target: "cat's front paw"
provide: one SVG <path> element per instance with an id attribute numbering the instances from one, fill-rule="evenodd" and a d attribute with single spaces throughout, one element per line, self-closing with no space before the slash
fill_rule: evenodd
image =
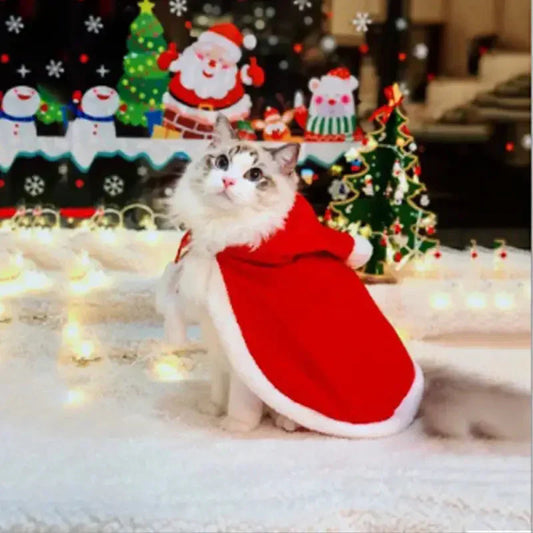
<path id="1" fill-rule="evenodd" d="M 273 420 L 275 426 L 284 430 L 288 432 L 292 432 L 296 431 L 300 427 L 297 423 L 285 416 L 277 413 L 273 413 Z"/>
<path id="2" fill-rule="evenodd" d="M 225 430 L 231 432 L 245 433 L 254 430 L 258 425 L 258 423 L 252 423 L 239 420 L 234 418 L 230 416 L 225 416 L 220 422 L 220 427 Z"/>
<path id="3" fill-rule="evenodd" d="M 209 398 L 203 398 L 197 402 L 196 406 L 198 411 L 204 414 L 212 416 L 219 416 L 223 414 L 224 410 L 223 406 L 214 402 Z"/>

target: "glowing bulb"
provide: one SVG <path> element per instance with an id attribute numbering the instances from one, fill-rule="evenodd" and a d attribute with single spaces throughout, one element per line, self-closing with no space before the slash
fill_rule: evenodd
<path id="1" fill-rule="evenodd" d="M 487 302 L 486 296 L 479 292 L 473 292 L 468 295 L 466 299 L 466 304 L 469 308 L 474 309 L 482 309 L 486 306 Z"/>
<path id="2" fill-rule="evenodd" d="M 78 349 L 78 353 L 81 359 L 89 359 L 93 353 L 94 351 L 94 346 L 92 342 L 88 341 L 84 341 L 82 342 L 81 342 Z"/>
<path id="3" fill-rule="evenodd" d="M 70 389 L 67 393 L 66 404 L 72 406 L 78 406 L 84 403 L 86 396 L 83 390 L 77 388 L 75 389 Z"/>
<path id="4" fill-rule="evenodd" d="M 73 321 L 74 322 L 69 322 L 65 327 L 63 331 L 63 333 L 66 339 L 72 341 L 78 338 L 80 333 L 80 328 L 78 323 Z"/>
<path id="5" fill-rule="evenodd" d="M 182 379 L 182 375 L 180 371 L 181 365 L 177 358 L 172 356 L 166 356 L 155 362 L 153 366 L 153 373 L 155 378 L 160 381 L 165 382 L 170 382 L 179 381 Z"/>
<path id="6" fill-rule="evenodd" d="M 451 305 L 451 297 L 449 294 L 442 292 L 436 293 L 431 296 L 430 303 L 433 308 L 437 310 L 443 310 L 449 308 Z"/>
<path id="7" fill-rule="evenodd" d="M 501 292 L 494 295 L 494 303 L 497 308 L 501 310 L 507 310 L 511 309 L 514 305 L 514 299 L 512 295 L 505 292 Z"/>

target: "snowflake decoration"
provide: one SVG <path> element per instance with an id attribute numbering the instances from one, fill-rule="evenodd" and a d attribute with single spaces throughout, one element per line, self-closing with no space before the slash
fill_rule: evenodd
<path id="1" fill-rule="evenodd" d="M 22 78 L 25 78 L 27 74 L 28 74 L 32 71 L 29 69 L 27 69 L 27 68 L 23 63 L 18 70 L 17 68 L 17 71 Z"/>
<path id="2" fill-rule="evenodd" d="M 429 51 L 429 50 L 428 46 L 424 43 L 419 43 L 414 46 L 413 54 L 417 59 L 422 60 L 426 59 L 428 55 Z"/>
<path id="3" fill-rule="evenodd" d="M 357 32 L 361 32 L 364 33 L 368 31 L 368 28 L 372 21 L 368 13 L 364 13 L 358 12 L 352 21 L 352 25 L 354 25 Z"/>
<path id="4" fill-rule="evenodd" d="M 312 5 L 311 1 L 309 0 L 293 0 L 293 4 L 297 6 L 300 11 L 302 11 L 306 8 L 310 8 Z"/>
<path id="5" fill-rule="evenodd" d="M 124 192 L 124 180 L 120 177 L 116 175 L 105 177 L 104 181 L 103 186 L 104 191 L 112 197 L 117 196 Z"/>
<path id="6" fill-rule="evenodd" d="M 12 15 L 5 21 L 5 23 L 7 27 L 7 31 L 10 33 L 14 33 L 19 34 L 22 30 L 24 28 L 24 24 L 22 21 L 22 17 L 20 16 L 14 17 L 16 16 Z"/>
<path id="7" fill-rule="evenodd" d="M 420 198 L 420 203 L 423 207 L 427 207 L 430 203 L 429 197 L 427 194 L 423 194 Z"/>
<path id="8" fill-rule="evenodd" d="M 68 171 L 68 165 L 63 163 L 58 166 L 58 173 L 63 176 L 67 175 Z"/>
<path id="9" fill-rule="evenodd" d="M 51 77 L 60 78 L 64 71 L 63 65 L 62 61 L 60 61 L 50 60 L 49 64 L 45 66 L 48 73 L 48 76 Z"/>
<path id="10" fill-rule="evenodd" d="M 146 176 L 148 173 L 148 169 L 146 166 L 142 165 L 137 168 L 137 174 L 142 177 Z"/>
<path id="11" fill-rule="evenodd" d="M 37 175 L 33 175 L 25 178 L 24 183 L 24 189 L 31 197 L 36 197 L 44 193 L 45 189 L 45 181 L 41 176 Z"/>
<path id="12" fill-rule="evenodd" d="M 99 16 L 96 17 L 92 15 L 90 15 L 85 22 L 86 28 L 89 33 L 93 33 L 98 34 L 103 29 L 103 25 L 101 17 Z"/>
<path id="13" fill-rule="evenodd" d="M 102 64 L 96 71 L 100 76 L 102 78 L 104 78 L 110 71 Z"/>
<path id="14" fill-rule="evenodd" d="M 328 191 L 334 201 L 343 200 L 348 197 L 348 190 L 346 186 L 343 181 L 339 179 L 334 179 L 331 183 Z"/>
<path id="15" fill-rule="evenodd" d="M 188 11 L 187 2 L 187 0 L 170 0 L 169 7 L 170 13 L 174 14 L 177 16 L 181 16 L 186 12 Z"/>

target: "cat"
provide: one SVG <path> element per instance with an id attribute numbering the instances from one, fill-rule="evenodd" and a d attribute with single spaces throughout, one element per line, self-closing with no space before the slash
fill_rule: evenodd
<path id="1" fill-rule="evenodd" d="M 235 340 L 246 328 L 247 316 L 242 314 L 227 327 L 220 327 L 225 322 L 213 309 L 215 300 L 228 302 L 224 313 L 233 315 L 228 296 L 236 309 L 240 304 L 231 287 L 231 276 L 242 267 L 253 273 L 258 263 L 265 276 L 271 275 L 278 263 L 262 265 L 262 249 L 289 227 L 295 210 L 308 209 L 298 193 L 298 177 L 295 171 L 299 153 L 299 144 L 287 144 L 270 150 L 258 144 L 239 140 L 226 118 L 220 115 L 215 124 L 214 137 L 205 153 L 191 163 L 177 185 L 168 205 L 170 215 L 192 231 L 192 240 L 188 254 L 177 263 L 169 266 L 157 291 L 159 309 L 174 317 L 167 327 L 174 344 L 185 342 L 185 326 L 189 323 L 200 324 L 208 355 L 210 370 L 210 395 L 197 405 L 201 412 L 222 417 L 221 426 L 230 431 L 247 432 L 258 426 L 264 413 L 269 413 L 275 425 L 290 432 L 302 427 L 341 436 L 382 436 L 402 430 L 420 413 L 423 417 L 423 425 L 428 433 L 454 437 L 481 436 L 514 439 L 526 438 L 528 434 L 530 404 L 526 394 L 489 385 L 443 370 L 430 369 L 425 383 L 417 363 L 409 363 L 411 375 L 408 390 L 404 389 L 401 403 L 387 421 L 367 424 L 350 424 L 329 418 L 284 396 L 270 383 L 262 381 L 265 370 L 261 361 L 252 363 L 242 360 L 252 370 L 241 369 L 234 353 L 248 351 L 255 338 Z M 329 251 L 340 257 L 353 269 L 364 265 L 373 251 L 367 239 L 358 236 L 346 249 L 341 241 Z M 229 260 L 233 270 L 221 269 L 227 289 L 220 292 L 212 282 L 217 258 L 220 264 L 227 250 L 237 250 Z M 266 326 L 263 332 L 259 327 L 259 344 L 268 343 L 272 334 Z M 305 230 L 298 227 L 297 234 L 302 243 L 302 257 L 307 254 Z M 320 239 L 341 238 L 335 233 L 320 235 Z M 239 247 L 249 250 L 253 259 L 250 263 Z M 347 269 L 338 271 L 345 276 L 357 275 Z M 386 322 L 379 322 L 384 332 L 391 328 Z M 403 347 L 393 346 L 404 359 Z M 383 396 L 393 394 L 385 388 Z M 313 232 L 322 231 L 317 224 Z"/>

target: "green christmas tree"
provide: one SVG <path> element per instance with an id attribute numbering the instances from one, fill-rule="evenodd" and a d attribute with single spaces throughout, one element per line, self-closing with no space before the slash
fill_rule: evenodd
<path id="1" fill-rule="evenodd" d="M 157 61 L 158 55 L 166 49 L 167 43 L 163 35 L 163 28 L 153 13 L 154 4 L 148 0 L 144 0 L 139 3 L 140 13 L 130 26 L 130 33 L 127 43 L 128 53 L 124 59 L 124 73 L 119 81 L 117 90 L 121 100 L 121 104 L 126 104 L 124 111 L 118 111 L 117 118 L 125 124 L 136 126 L 147 126 L 146 112 L 162 109 L 162 98 L 168 84 L 168 74 L 158 68 Z"/>
<path id="2" fill-rule="evenodd" d="M 346 153 L 342 162 L 332 167 L 329 172 L 339 177 L 330 188 L 333 199 L 326 213 L 326 223 L 343 231 L 360 234 L 370 239 L 374 249 L 373 255 L 364 268 L 365 273 L 381 276 L 386 272 L 385 265 L 395 265 L 399 269 L 410 260 L 422 256 L 439 242 L 434 238 L 437 215 L 423 208 L 429 204 L 425 186 L 418 178 L 421 172 L 418 158 L 415 153 L 416 146 L 407 126 L 407 119 L 400 110 L 401 96 L 396 86 L 388 89 L 389 104 L 373 113 L 379 126 L 377 130 L 367 135 L 362 150 L 352 149 Z"/>
<path id="3" fill-rule="evenodd" d="M 60 123 L 64 120 L 62 109 L 64 105 L 50 92 L 41 86 L 38 86 L 38 90 L 41 100 L 41 105 L 36 114 L 36 118 L 41 122 L 47 125 L 54 123 Z"/>

